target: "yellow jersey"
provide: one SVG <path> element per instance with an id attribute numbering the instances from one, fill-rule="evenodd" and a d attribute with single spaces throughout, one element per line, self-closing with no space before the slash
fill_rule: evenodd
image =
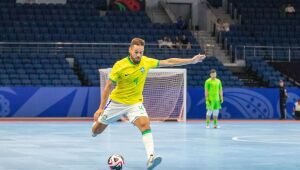
<path id="1" fill-rule="evenodd" d="M 113 90 L 110 95 L 110 99 L 119 103 L 131 105 L 132 104 L 143 102 L 143 91 L 145 82 L 148 72 L 151 68 L 155 68 L 159 66 L 159 60 L 151 58 L 149 58 L 145 56 L 142 57 L 139 64 L 135 64 L 131 61 L 129 56 L 127 57 L 122 59 L 116 62 L 113 67 L 109 76 L 109 78 L 112 82 L 116 84 L 116 86 Z"/>

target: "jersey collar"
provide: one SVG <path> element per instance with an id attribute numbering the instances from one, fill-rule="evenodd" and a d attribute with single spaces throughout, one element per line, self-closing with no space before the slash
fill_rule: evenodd
<path id="1" fill-rule="evenodd" d="M 128 54 L 127 58 L 129 62 L 133 65 L 139 65 L 137 64 L 136 64 L 131 60 L 129 55 Z"/>

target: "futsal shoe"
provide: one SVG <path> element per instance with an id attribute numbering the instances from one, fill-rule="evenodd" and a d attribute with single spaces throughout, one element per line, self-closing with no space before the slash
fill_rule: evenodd
<path id="1" fill-rule="evenodd" d="M 206 129 L 210 129 L 210 126 L 208 125 L 206 125 Z"/>
<path id="2" fill-rule="evenodd" d="M 215 124 L 214 129 L 219 129 L 221 127 L 216 125 Z"/>
<path id="3" fill-rule="evenodd" d="M 162 157 L 158 156 L 150 155 L 150 156 L 147 163 L 147 170 L 152 170 L 153 169 L 161 163 L 162 159 Z"/>

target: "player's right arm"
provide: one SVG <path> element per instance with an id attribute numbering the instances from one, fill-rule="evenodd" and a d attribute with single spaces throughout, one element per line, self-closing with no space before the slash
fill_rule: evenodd
<path id="1" fill-rule="evenodd" d="M 208 83 L 209 82 L 205 81 L 204 90 L 205 88 L 205 101 L 208 102 L 209 102 L 209 97 L 208 99 L 209 94 L 208 89 Z"/>
<path id="2" fill-rule="evenodd" d="M 94 121 L 97 121 L 99 116 L 103 113 L 105 105 L 106 105 L 108 99 L 110 94 L 113 89 L 113 84 L 112 80 L 108 79 L 110 80 L 107 80 L 104 88 L 102 92 L 101 101 L 99 107 L 95 113 L 94 114 Z"/>
<path id="3" fill-rule="evenodd" d="M 97 121 L 99 116 L 103 113 L 104 109 L 110 94 L 113 89 L 113 85 L 116 84 L 117 84 L 119 77 L 119 66 L 120 68 L 119 62 L 116 62 L 113 67 L 110 73 L 109 78 L 106 82 L 106 83 L 102 92 L 101 101 L 99 107 L 95 113 L 94 114 L 94 121 Z"/>
<path id="4" fill-rule="evenodd" d="M 209 103 L 208 95 L 208 91 L 209 90 L 205 89 L 205 101 L 208 101 Z"/>

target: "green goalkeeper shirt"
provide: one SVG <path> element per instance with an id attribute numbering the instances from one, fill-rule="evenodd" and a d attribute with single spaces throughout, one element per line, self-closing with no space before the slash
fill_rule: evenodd
<path id="1" fill-rule="evenodd" d="M 208 92 L 208 100 L 213 101 L 220 101 L 220 90 L 222 90 L 222 84 L 220 80 L 216 78 L 214 79 L 213 79 L 210 78 L 205 81 L 205 90 L 209 91 Z"/>

